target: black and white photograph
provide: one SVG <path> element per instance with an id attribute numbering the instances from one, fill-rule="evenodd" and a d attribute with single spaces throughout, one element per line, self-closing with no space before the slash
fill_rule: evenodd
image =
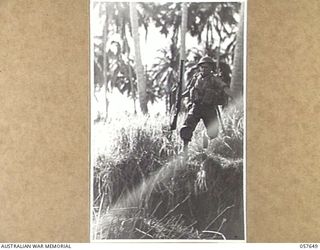
<path id="1" fill-rule="evenodd" d="M 91 183 L 90 226 L 92 242 L 116 240 L 162 241 L 171 240 L 189 242 L 205 240 L 209 242 L 234 241 L 246 241 L 246 83 L 246 1 L 168 2 L 127 2 L 90 0 L 91 93 L 90 97 L 91 113 L 90 147 Z"/>

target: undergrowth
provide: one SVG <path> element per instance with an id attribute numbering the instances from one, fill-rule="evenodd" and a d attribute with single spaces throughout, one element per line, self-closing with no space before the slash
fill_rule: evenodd
<path id="1" fill-rule="evenodd" d="M 110 122 L 105 125 L 110 135 L 107 142 L 108 151 L 96 157 L 93 171 L 94 179 L 93 240 L 114 239 L 243 239 L 243 206 L 242 202 L 243 182 L 243 110 L 234 107 L 227 111 L 223 112 L 223 128 L 217 138 L 211 141 L 208 149 L 202 149 L 202 132 L 204 128 L 203 124 L 198 125 L 190 146 L 189 161 L 185 162 L 179 155 L 181 148 L 181 142 L 178 134 L 180 123 L 177 130 L 172 132 L 168 131 L 168 120 L 164 117 L 128 117 Z M 181 115 L 179 122 L 185 120 Z"/>

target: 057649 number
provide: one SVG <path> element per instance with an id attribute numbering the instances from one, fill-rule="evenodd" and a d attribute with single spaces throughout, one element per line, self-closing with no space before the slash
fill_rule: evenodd
<path id="1" fill-rule="evenodd" d="M 300 244 L 300 248 L 305 249 L 317 249 L 318 248 L 318 244 L 312 244 L 302 243 L 304 244 Z"/>

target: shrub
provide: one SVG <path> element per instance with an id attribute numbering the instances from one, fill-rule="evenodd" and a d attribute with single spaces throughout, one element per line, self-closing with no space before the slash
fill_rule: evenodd
<path id="1" fill-rule="evenodd" d="M 225 130 L 218 138 L 213 140 L 208 150 L 202 149 L 199 139 L 204 125 L 199 125 L 195 132 L 193 141 L 190 146 L 190 157 L 188 163 L 184 164 L 181 157 L 177 156 L 181 144 L 177 131 L 170 133 L 166 128 L 167 119 L 159 116 L 155 118 L 139 117 L 129 117 L 124 120 L 117 120 L 106 125 L 112 134 L 106 153 L 98 155 L 94 169 L 94 239 L 131 238 L 176 239 L 181 238 L 198 239 L 202 238 L 219 239 L 226 237 L 230 239 L 241 239 L 243 235 L 243 221 L 239 220 L 243 214 L 242 193 L 243 179 L 242 174 L 243 112 L 235 108 L 223 114 Z"/>

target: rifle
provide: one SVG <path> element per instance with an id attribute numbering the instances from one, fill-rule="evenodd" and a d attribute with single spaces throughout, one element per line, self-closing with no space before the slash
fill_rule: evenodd
<path id="1" fill-rule="evenodd" d="M 181 60 L 180 63 L 180 77 L 177 88 L 176 95 L 176 99 L 174 115 L 172 119 L 170 121 L 170 130 L 175 130 L 177 126 L 177 121 L 178 115 L 180 111 L 181 107 L 182 93 L 183 75 L 183 72 L 184 60 Z"/>

